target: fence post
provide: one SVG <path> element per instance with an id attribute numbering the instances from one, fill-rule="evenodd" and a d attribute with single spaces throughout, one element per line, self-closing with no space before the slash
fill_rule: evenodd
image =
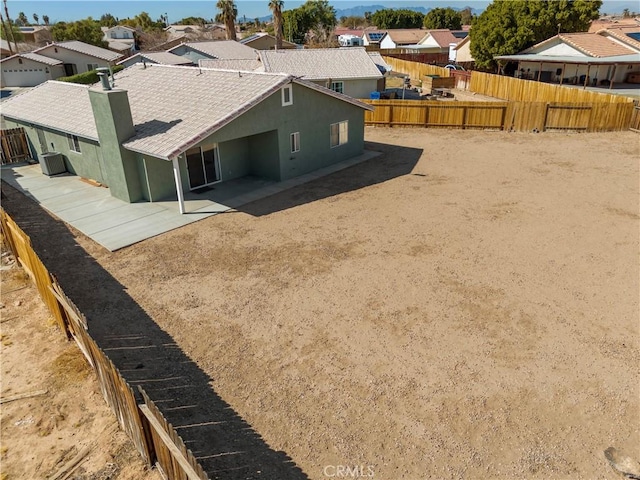
<path id="1" fill-rule="evenodd" d="M 546 128 L 549 110 L 550 108 L 550 104 L 548 103 L 547 102 L 546 106 L 543 124 L 542 126 L 542 130 L 543 132 L 546 131 Z"/>

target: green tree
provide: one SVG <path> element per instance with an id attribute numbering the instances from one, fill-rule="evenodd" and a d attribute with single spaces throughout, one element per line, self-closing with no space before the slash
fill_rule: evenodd
<path id="1" fill-rule="evenodd" d="M 0 38 L 13 42 L 22 42 L 24 39 L 24 37 L 18 26 L 14 23 L 10 23 L 3 19 L 0 30 Z M 6 30 L 10 27 L 10 31 Z"/>
<path id="2" fill-rule="evenodd" d="M 487 69 L 496 68 L 493 56 L 514 54 L 557 34 L 559 30 L 567 33 L 587 31 L 591 21 L 599 17 L 599 9 L 602 4 L 602 0 L 566 0 L 554 1 L 520 0 L 518 1 L 494 1 L 476 20 L 470 34 L 470 47 L 477 66 Z"/>
<path id="3" fill-rule="evenodd" d="M 51 31 L 54 41 L 76 40 L 101 47 L 106 48 L 108 44 L 103 39 L 103 34 L 99 22 L 90 17 L 85 19 L 73 22 L 59 22 L 53 25 Z"/>
<path id="4" fill-rule="evenodd" d="M 33 19 L 34 19 L 36 25 L 40 24 L 39 23 L 39 17 L 38 15 L 34 13 L 33 15 Z"/>
<path id="5" fill-rule="evenodd" d="M 16 22 L 17 24 L 21 26 L 25 26 L 29 24 L 28 19 L 25 13 L 23 12 L 19 12 Z"/>
<path id="6" fill-rule="evenodd" d="M 419 12 L 407 9 L 385 9 L 376 11 L 372 16 L 371 19 L 373 23 L 377 28 L 382 29 L 415 28 L 419 28 L 423 25 L 424 15 Z"/>
<path id="7" fill-rule="evenodd" d="M 100 26 L 110 28 L 116 26 L 118 22 L 116 18 L 111 14 L 109 13 L 104 13 L 100 18 Z"/>
<path id="8" fill-rule="evenodd" d="M 226 31 L 226 38 L 229 40 L 237 40 L 235 25 L 236 18 L 238 13 L 237 8 L 233 0 L 218 0 L 216 7 L 220 12 L 216 17 L 216 21 L 224 23 Z"/>
<path id="9" fill-rule="evenodd" d="M 623 18 L 630 18 L 631 16 L 630 10 L 628 8 L 624 8 L 622 14 L 623 14 Z"/>
<path id="10" fill-rule="evenodd" d="M 44 24 L 48 26 L 49 24 L 49 16 L 47 15 L 43 15 L 42 17 Z"/>
<path id="11" fill-rule="evenodd" d="M 353 28 L 353 29 L 366 26 L 368 23 L 365 17 L 355 16 L 349 16 L 345 17 L 340 17 L 340 25 L 344 27 Z"/>
<path id="12" fill-rule="evenodd" d="M 195 17 L 191 16 L 182 19 L 177 22 L 178 25 L 198 25 L 203 27 L 207 22 L 207 20 L 202 17 Z"/>
<path id="13" fill-rule="evenodd" d="M 337 23 L 335 9 L 329 4 L 327 0 L 308 0 L 306 3 L 297 8 L 283 12 L 283 22 L 285 38 L 292 42 L 301 44 L 307 42 L 307 34 L 311 31 L 315 39 L 316 43 L 325 44 L 329 43 L 330 35 Z"/>
<path id="14" fill-rule="evenodd" d="M 470 7 L 466 7 L 466 8 L 460 11 L 462 25 L 469 25 L 473 22 L 474 16 Z"/>
<path id="15" fill-rule="evenodd" d="M 276 49 L 282 49 L 283 31 L 283 19 L 282 8 L 284 4 L 284 0 L 270 0 L 269 5 L 270 10 L 272 11 L 273 17 L 274 34 L 276 39 Z"/>
<path id="16" fill-rule="evenodd" d="M 441 29 L 460 30 L 462 25 L 462 17 L 460 13 L 449 7 L 445 8 L 434 8 L 425 15 L 423 24 L 426 29 Z"/>

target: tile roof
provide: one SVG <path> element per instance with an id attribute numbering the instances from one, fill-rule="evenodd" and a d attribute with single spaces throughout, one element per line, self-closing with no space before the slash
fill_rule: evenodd
<path id="1" fill-rule="evenodd" d="M 131 43 L 125 43 L 121 41 L 107 40 L 109 48 L 114 50 L 121 51 L 128 50 L 129 52 L 132 48 L 133 44 Z"/>
<path id="2" fill-rule="evenodd" d="M 84 54 L 108 61 L 114 61 L 119 59 L 123 56 L 115 52 L 79 41 L 71 40 L 73 41 L 58 42 L 47 45 L 36 50 L 34 50 L 34 53 L 40 53 L 45 56 L 47 50 L 57 47 Z"/>
<path id="3" fill-rule="evenodd" d="M 226 59 L 255 59 L 257 55 L 255 50 L 236 41 L 230 40 L 217 40 L 219 41 L 188 42 L 177 46 L 169 50 L 169 52 L 181 46 L 185 46 L 192 49 L 209 56 L 213 58 Z"/>
<path id="4" fill-rule="evenodd" d="M 127 91 L 131 112 L 136 134 L 122 144 L 127 149 L 144 154 L 166 159 L 173 158 L 204 139 L 256 105 L 288 83 L 293 82 L 364 109 L 371 110 L 370 106 L 359 101 L 317 85 L 285 74 L 271 74 L 216 70 L 177 66 L 149 65 L 145 68 L 137 63 L 116 75 L 115 88 Z M 48 81 L 33 89 L 3 102 L 2 115 L 88 138 L 97 140 L 97 133 L 89 97 L 89 88 L 101 88 L 54 81 Z"/>
<path id="5" fill-rule="evenodd" d="M 283 72 L 309 80 L 340 79 L 379 78 L 381 74 L 376 65 L 364 48 L 352 47 L 340 48 L 291 50 L 269 51 L 260 51 L 260 58 L 266 72 Z"/>
<path id="6" fill-rule="evenodd" d="M 117 63 L 119 64 L 128 63 L 133 59 L 138 58 L 141 63 L 143 59 L 147 59 L 150 63 L 154 63 L 168 65 L 189 65 L 192 63 L 190 59 L 167 52 L 140 52 L 132 56 Z"/>
<path id="7" fill-rule="evenodd" d="M 451 30 L 447 29 L 437 29 L 433 30 L 428 30 L 423 39 L 429 34 L 441 48 L 448 48 L 449 44 L 453 43 L 457 44 L 463 39 L 457 37 L 453 34 Z"/>
<path id="8" fill-rule="evenodd" d="M 376 65 L 380 71 L 383 74 L 392 70 L 392 67 L 388 64 L 386 62 L 382 56 L 379 52 L 368 52 L 369 56 Z"/>
<path id="9" fill-rule="evenodd" d="M 88 94 L 89 86 L 71 83 L 54 81 L 48 81 L 24 93 L 6 99 L 2 104 L 2 115 L 8 117 L 29 122 L 38 125 L 55 129 L 89 139 L 98 140 L 98 136 Z"/>
<path id="10" fill-rule="evenodd" d="M 256 59 L 201 59 L 199 62 L 199 66 L 203 68 L 207 68 L 222 69 L 240 71 L 264 71 L 261 61 Z"/>
<path id="11" fill-rule="evenodd" d="M 600 30 L 596 33 L 603 36 L 611 36 L 619 40 L 635 49 L 640 50 L 640 40 L 638 40 L 638 36 L 640 33 L 640 26 L 624 26 L 620 27 L 614 27 Z"/>
<path id="12" fill-rule="evenodd" d="M 550 47 L 558 43 L 564 43 L 576 49 L 589 57 L 599 58 L 626 55 L 635 53 L 633 49 L 625 46 L 602 35 L 585 32 L 583 33 L 562 33 L 537 44 L 519 53 L 522 54 L 528 54 L 547 46 Z M 544 55 L 544 50 L 537 54 Z"/>
<path id="13" fill-rule="evenodd" d="M 25 58 L 36 62 L 52 66 L 59 65 L 63 64 L 63 62 L 59 60 L 37 54 L 37 53 L 28 52 L 26 53 L 15 54 L 9 57 L 3 58 L 5 59 L 0 60 L 0 63 L 14 58 L 19 57 Z"/>
<path id="14" fill-rule="evenodd" d="M 415 44 L 419 42 L 425 35 L 426 31 L 422 29 L 390 29 L 385 32 L 396 44 Z"/>

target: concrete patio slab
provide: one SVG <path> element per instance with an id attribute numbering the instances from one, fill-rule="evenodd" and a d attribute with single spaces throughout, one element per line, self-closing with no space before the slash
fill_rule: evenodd
<path id="1" fill-rule="evenodd" d="M 111 197 L 109 189 L 92 185 L 71 174 L 65 174 L 49 177 L 43 174 L 40 165 L 18 164 L 3 165 L 0 171 L 2 180 L 31 198 L 44 208 L 109 250 L 114 251 L 163 233 L 267 197 L 376 157 L 380 152 L 366 151 L 361 156 L 283 182 L 274 182 L 260 177 L 245 177 L 216 185 L 211 189 L 198 192 L 185 192 L 185 214 L 180 214 L 177 201 L 140 202 L 131 204 Z"/>

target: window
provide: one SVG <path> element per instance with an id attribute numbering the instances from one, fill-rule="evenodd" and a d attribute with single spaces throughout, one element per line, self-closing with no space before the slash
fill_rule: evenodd
<path id="1" fill-rule="evenodd" d="M 291 105 L 293 104 L 292 89 L 292 85 L 290 84 L 282 88 L 282 106 L 286 106 Z"/>
<path id="2" fill-rule="evenodd" d="M 335 123 L 330 125 L 330 146 L 333 148 L 347 143 L 348 139 L 348 121 L 342 121 L 344 122 Z"/>
<path id="3" fill-rule="evenodd" d="M 99 66 L 99 65 L 94 63 L 91 63 L 87 64 L 87 70 L 90 71 L 97 69 Z"/>
<path id="4" fill-rule="evenodd" d="M 69 147 L 70 150 L 77 153 L 81 153 L 79 141 L 79 139 L 76 135 L 67 134 L 68 143 Z"/>
<path id="5" fill-rule="evenodd" d="M 291 153 L 295 153 L 299 151 L 300 151 L 300 134 L 299 132 L 295 132 L 290 135 L 290 137 Z"/>
<path id="6" fill-rule="evenodd" d="M 338 82 L 332 82 L 330 86 L 330 89 L 336 92 L 340 93 L 344 93 L 344 82 L 340 81 L 336 81 Z"/>

